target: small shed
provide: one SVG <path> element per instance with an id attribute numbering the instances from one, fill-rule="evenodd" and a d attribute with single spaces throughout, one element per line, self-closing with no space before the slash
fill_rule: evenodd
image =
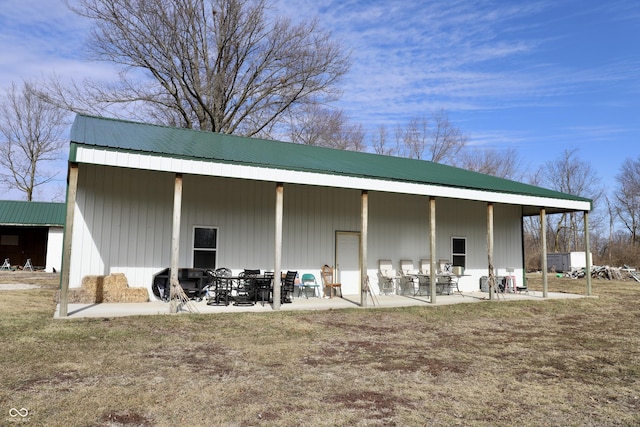
<path id="1" fill-rule="evenodd" d="M 550 271 L 558 272 L 559 273 L 582 269 L 586 267 L 586 253 L 583 251 L 578 251 L 576 252 L 560 252 L 547 254 L 547 266 Z M 592 253 L 589 254 L 590 263 L 592 263 Z"/>
<path id="2" fill-rule="evenodd" d="M 7 259 L 12 266 L 24 266 L 29 258 L 34 269 L 41 269 L 51 272 L 61 270 L 62 256 L 63 232 L 66 212 L 65 203 L 14 201 L 0 201 L 0 263 Z"/>

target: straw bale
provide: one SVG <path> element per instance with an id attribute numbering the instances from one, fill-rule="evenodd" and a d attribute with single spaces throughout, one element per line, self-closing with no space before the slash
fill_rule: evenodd
<path id="1" fill-rule="evenodd" d="M 83 288 L 73 288 L 68 290 L 67 297 L 68 303 L 73 304 L 91 304 L 95 303 L 95 294 Z M 60 303 L 60 290 L 56 291 L 55 299 L 56 303 Z"/>
<path id="2" fill-rule="evenodd" d="M 110 290 L 104 294 L 104 302 L 109 303 L 124 303 L 147 302 L 149 299 L 148 293 L 146 288 L 127 288 L 123 289 Z"/>
<path id="3" fill-rule="evenodd" d="M 81 287 L 86 290 L 95 294 L 97 289 L 103 289 L 104 280 L 104 276 L 84 276 L 81 283 Z"/>
<path id="4" fill-rule="evenodd" d="M 123 273 L 112 273 L 104 278 L 104 289 L 106 294 L 112 291 L 125 289 L 128 288 L 128 283 L 126 277 Z"/>
<path id="5" fill-rule="evenodd" d="M 128 287 L 127 279 L 123 273 L 114 273 L 107 276 L 84 276 L 81 283 L 81 288 L 71 288 L 68 292 L 68 303 L 96 303 L 137 302 L 149 302 L 149 295 L 147 289 L 135 287 L 133 288 Z M 59 294 L 56 297 L 59 302 Z"/>

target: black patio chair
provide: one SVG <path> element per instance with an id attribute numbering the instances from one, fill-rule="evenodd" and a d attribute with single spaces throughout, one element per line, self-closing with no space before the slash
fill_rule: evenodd
<path id="1" fill-rule="evenodd" d="M 234 305 L 255 305 L 255 278 L 261 272 L 258 270 L 248 270 L 246 269 L 238 275 L 237 294 L 236 292 Z"/>
<path id="2" fill-rule="evenodd" d="M 291 303 L 295 287 L 295 282 L 298 272 L 296 271 L 287 271 L 286 275 L 282 281 L 281 290 L 281 303 Z"/>
<path id="3" fill-rule="evenodd" d="M 207 305 L 229 305 L 231 300 L 232 288 L 231 270 L 227 268 L 219 268 L 214 271 L 206 270 L 209 277 L 208 293 L 209 293 Z"/>

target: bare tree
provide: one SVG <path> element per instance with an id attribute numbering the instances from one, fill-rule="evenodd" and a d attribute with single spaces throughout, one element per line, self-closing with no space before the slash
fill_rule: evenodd
<path id="1" fill-rule="evenodd" d="M 633 245 L 640 244 L 640 156 L 635 160 L 628 158 L 624 161 L 616 178 L 618 185 L 614 202 L 616 215 L 621 221 L 629 235 L 629 242 Z"/>
<path id="2" fill-rule="evenodd" d="M 544 177 L 542 184 L 545 184 L 555 190 L 570 194 L 589 198 L 593 200 L 595 207 L 603 191 L 600 185 L 596 172 L 589 164 L 582 161 L 577 157 L 577 149 L 566 150 L 558 160 L 547 162 L 543 167 L 540 175 Z M 582 217 L 574 212 L 567 214 L 549 215 L 549 231 L 553 233 L 553 250 L 567 252 L 577 250 L 582 244 L 584 237 L 583 227 L 581 227 Z M 598 222 L 594 216 L 590 224 L 592 230 L 598 226 Z"/>
<path id="3" fill-rule="evenodd" d="M 461 130 L 453 125 L 449 120 L 448 115 L 442 108 L 438 111 L 432 112 L 431 117 L 432 122 L 431 140 L 429 144 L 429 152 L 431 156 L 431 161 L 441 163 L 452 164 L 460 151 L 466 146 L 467 140 L 467 136 L 463 134 Z"/>
<path id="4" fill-rule="evenodd" d="M 288 126 L 288 138 L 293 142 L 308 145 L 313 145 L 355 151 L 364 151 L 364 132 L 361 124 L 351 124 L 343 110 L 326 108 L 316 104 L 305 104 L 300 111 L 292 111 Z"/>
<path id="5" fill-rule="evenodd" d="M 429 113 L 429 117 L 413 118 L 405 128 L 398 127 L 396 131 L 396 140 L 402 148 L 398 153 L 406 157 L 428 160 L 438 163 L 454 164 L 456 156 L 466 146 L 467 138 L 460 129 L 456 127 L 449 121 L 448 115 L 443 109 Z"/>
<path id="6" fill-rule="evenodd" d="M 66 112 L 55 107 L 38 97 L 29 83 L 24 82 L 21 88 L 14 83 L 7 89 L 4 97 L 0 103 L 0 131 L 2 148 L 0 152 L 0 165 L 5 169 L 0 176 L 9 188 L 14 188 L 24 193 L 28 202 L 32 200 L 36 188 L 50 182 L 58 174 L 42 171 L 42 162 L 58 159 L 62 148 L 66 142 L 61 137 L 66 125 Z"/>
<path id="7" fill-rule="evenodd" d="M 455 165 L 462 168 L 507 179 L 520 180 L 524 179 L 524 169 L 522 166 L 520 158 L 516 150 L 512 148 L 501 150 L 483 147 L 478 147 L 461 151 L 457 159 L 455 159 Z"/>
<path id="8" fill-rule="evenodd" d="M 386 126 L 380 125 L 376 130 L 372 132 L 371 143 L 372 148 L 376 154 L 387 155 L 394 155 L 396 150 L 388 145 L 388 132 Z"/>
<path id="9" fill-rule="evenodd" d="M 417 159 L 422 159 L 423 155 L 428 154 L 424 152 L 427 148 L 430 131 L 427 119 L 426 117 L 412 118 L 405 129 L 398 128 L 396 135 L 397 140 L 401 141 L 403 149 L 403 153 L 405 157 Z"/>
<path id="10" fill-rule="evenodd" d="M 268 0 L 80 0 L 79 5 L 71 9 L 94 22 L 89 48 L 94 59 L 121 65 L 120 82 L 115 85 L 87 82 L 66 88 L 55 81 L 49 94 L 52 100 L 76 111 L 87 107 L 81 96 L 102 107 L 120 105 L 143 118 L 177 126 L 250 136 L 267 135 L 274 124 L 283 118 L 284 113 L 296 105 L 334 99 L 338 94 L 337 83 L 350 67 L 346 51 L 313 21 L 294 25 L 290 20 L 267 16 Z"/>

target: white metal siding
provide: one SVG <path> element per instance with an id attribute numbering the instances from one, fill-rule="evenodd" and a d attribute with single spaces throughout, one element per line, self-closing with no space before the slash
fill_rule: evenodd
<path id="1" fill-rule="evenodd" d="M 94 166 L 80 165 L 75 220 L 73 230 L 70 287 L 80 286 L 83 277 L 87 275 L 104 275 L 117 272 L 126 274 L 130 286 L 150 286 L 150 274 L 169 265 L 172 218 L 173 188 L 173 174 Z"/>
<path id="2" fill-rule="evenodd" d="M 61 271 L 63 244 L 63 227 L 50 227 L 48 233 L 45 269 L 48 272 L 53 272 L 54 269 L 59 272 Z"/>
<path id="3" fill-rule="evenodd" d="M 131 286 L 150 287 L 153 274 L 170 265 L 170 253 L 174 184 L 174 174 L 81 164 L 73 240 L 70 286 L 78 286 L 85 275 L 101 275 L 118 272 L 125 273 Z M 193 226 L 218 227 L 217 267 L 226 266 L 237 272 L 245 268 L 274 269 L 275 183 L 240 179 L 187 175 L 183 182 L 179 267 L 193 266 Z M 284 184 L 284 201 L 282 269 L 315 274 L 319 281 L 321 265 L 335 263 L 335 231 L 360 231 L 360 191 L 356 190 L 293 184 Z M 397 270 L 400 259 L 411 259 L 418 270 L 420 259 L 429 258 L 429 220 L 428 197 L 393 193 L 369 192 L 368 268 L 372 287 L 377 288 L 377 265 L 379 259 L 391 259 Z M 474 277 L 464 277 L 460 284 L 466 290 L 476 290 L 480 276 L 487 274 L 486 230 L 486 203 L 437 198 L 436 202 L 437 246 L 436 259 L 451 259 L 451 236 L 465 237 L 467 241 L 467 272 Z M 520 212 L 518 206 L 496 205 L 494 226 L 495 238 L 495 267 L 522 269 L 521 250 Z"/>

